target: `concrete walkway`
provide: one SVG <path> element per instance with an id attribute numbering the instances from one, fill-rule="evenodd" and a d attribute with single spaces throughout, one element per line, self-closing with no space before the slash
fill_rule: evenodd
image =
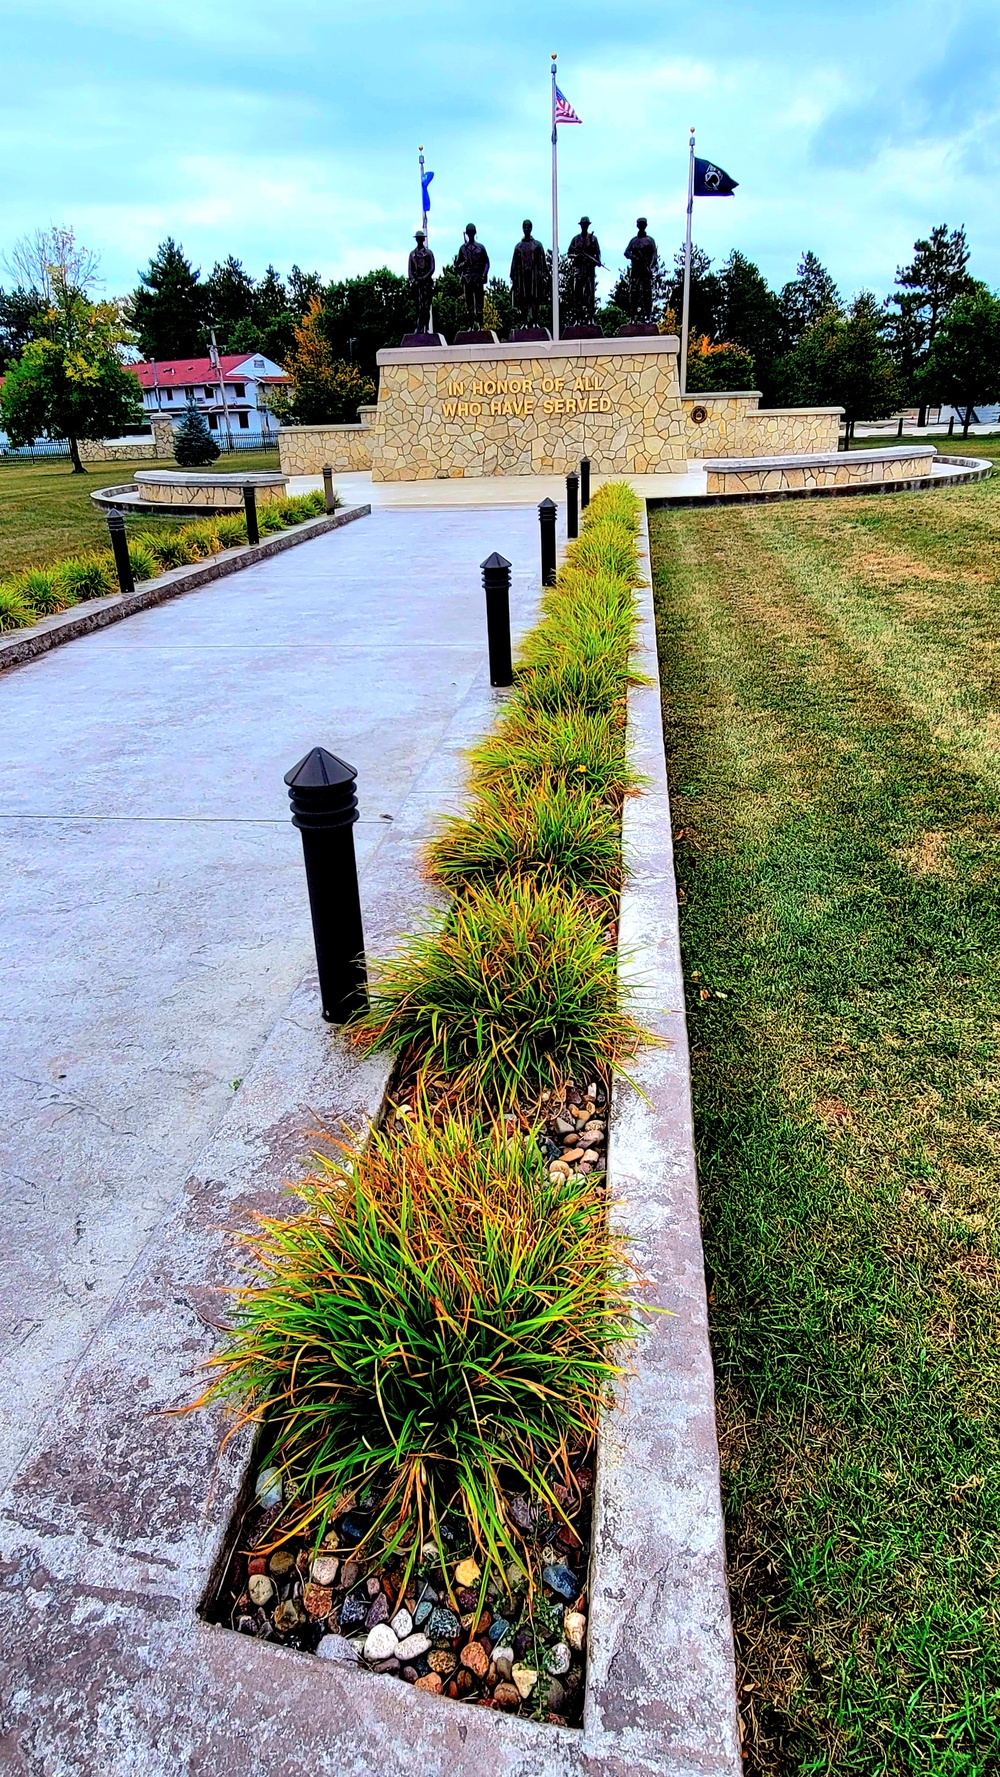
<path id="1" fill-rule="evenodd" d="M 484 662 L 485 626 L 478 563 L 495 548 L 515 563 L 514 610 L 526 618 L 536 599 L 538 530 L 533 508 L 384 511 L 233 576 L 78 640 L 0 678 L 0 863 L 6 890 L 0 961 L 4 981 L 2 1094 L 4 1235 L 0 1257 L 0 1484 L 23 1458 L 130 1266 L 181 1185 L 312 957 L 300 841 L 289 820 L 283 772 L 317 742 L 346 757 L 359 771 L 358 856 L 368 862 Z"/>

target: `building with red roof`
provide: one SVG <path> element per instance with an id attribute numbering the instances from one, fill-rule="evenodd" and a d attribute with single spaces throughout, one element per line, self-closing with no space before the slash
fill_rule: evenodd
<path id="1" fill-rule="evenodd" d="M 219 354 L 217 366 L 209 356 L 166 361 L 152 360 L 126 366 L 136 376 L 142 390 L 145 419 L 150 420 L 154 414 L 180 418 L 190 399 L 205 416 L 211 431 L 226 431 L 227 419 L 231 431 L 276 431 L 278 423 L 261 402 L 267 389 L 290 382 L 282 367 L 260 353 Z"/>

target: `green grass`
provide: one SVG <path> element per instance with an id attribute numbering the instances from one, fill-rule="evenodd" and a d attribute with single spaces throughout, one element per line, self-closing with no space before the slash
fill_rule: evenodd
<path id="1" fill-rule="evenodd" d="M 655 583 L 677 855 L 732 1587 L 749 1773 L 987 1777 L 998 1769 L 1000 1706 L 1000 1231 L 998 1224 L 1000 969 L 1000 679 L 1000 481 L 886 498 L 653 515 Z"/>
<path id="2" fill-rule="evenodd" d="M 69 461 L 29 463 L 0 462 L 0 579 L 34 566 L 47 566 L 67 556 L 107 546 L 107 520 L 89 498 L 92 490 L 133 480 L 137 469 L 155 466 L 147 462 L 91 464 L 85 475 L 73 475 Z M 212 470 L 227 472 L 278 467 L 277 451 L 222 456 Z M 166 461 L 158 466 L 170 469 L 176 466 Z"/>
<path id="3" fill-rule="evenodd" d="M 428 859 L 433 878 L 456 892 L 518 874 L 561 885 L 570 892 L 579 889 L 610 896 L 621 887 L 620 818 L 615 808 L 596 799 L 579 783 L 559 778 L 514 778 L 484 786 L 467 815 L 452 818 L 429 848 Z"/>

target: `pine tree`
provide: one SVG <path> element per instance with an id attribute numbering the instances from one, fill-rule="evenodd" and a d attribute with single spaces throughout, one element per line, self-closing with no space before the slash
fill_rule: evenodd
<path id="1" fill-rule="evenodd" d="M 179 246 L 169 236 L 158 248 L 131 299 L 131 319 L 140 349 L 147 359 L 172 359 L 197 355 L 205 349 L 207 336 L 205 330 L 206 307 L 205 288 L 200 282 L 200 273 L 192 267 Z"/>
<path id="2" fill-rule="evenodd" d="M 696 335 L 717 339 L 723 301 L 723 289 L 719 276 L 711 271 L 712 261 L 707 252 L 693 242 L 691 259 L 689 330 Z M 678 318 L 682 317 L 685 248 L 681 247 L 675 255 L 673 277 L 664 290 L 664 302 Z M 625 307 L 624 303 L 618 304 L 614 290 L 610 299 L 617 306 Z"/>
<path id="3" fill-rule="evenodd" d="M 898 364 L 909 396 L 920 394 L 919 424 L 926 424 L 926 405 L 921 388 L 922 373 L 939 329 L 956 299 L 973 291 L 974 282 L 968 272 L 969 252 L 964 227 L 949 232 L 943 223 L 933 229 L 929 238 L 915 241 L 912 264 L 897 269 L 897 290 L 890 299 L 899 310 L 893 330 Z"/>
<path id="4" fill-rule="evenodd" d="M 806 250 L 799 261 L 796 278 L 786 283 L 779 297 L 785 340 L 788 345 L 794 345 L 806 330 L 827 312 L 842 313 L 842 306 L 836 284 L 814 253 Z"/>
<path id="5" fill-rule="evenodd" d="M 212 438 L 204 417 L 189 396 L 185 412 L 174 431 L 174 454 L 176 462 L 183 467 L 200 467 L 215 461 L 220 455 L 219 449 Z"/>
<path id="6" fill-rule="evenodd" d="M 782 346 L 782 320 L 779 299 L 771 290 L 758 267 L 735 248 L 721 269 L 722 301 L 716 336 L 717 340 L 743 347 L 751 355 L 755 368 L 755 385 L 767 399 L 772 391 L 774 368 Z"/>
<path id="7" fill-rule="evenodd" d="M 208 322 L 216 328 L 219 347 L 224 351 L 232 349 L 231 342 L 235 327 L 247 321 L 257 322 L 257 294 L 254 280 L 244 269 L 241 262 L 230 254 L 225 261 L 216 263 L 205 283 Z"/>

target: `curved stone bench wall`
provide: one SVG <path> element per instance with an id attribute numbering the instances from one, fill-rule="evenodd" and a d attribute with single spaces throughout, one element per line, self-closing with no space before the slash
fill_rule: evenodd
<path id="1" fill-rule="evenodd" d="M 915 480 L 929 476 L 937 453 L 933 446 L 912 445 L 894 450 L 867 452 L 828 452 L 806 456 L 794 455 L 706 461 L 708 495 L 766 492 Z"/>
<path id="2" fill-rule="evenodd" d="M 233 513 L 243 510 L 243 489 L 249 485 L 255 488 L 258 507 L 287 497 L 287 476 L 284 472 L 258 471 L 230 474 L 213 474 L 200 471 L 140 471 L 136 473 L 135 484 L 138 500 L 144 503 L 174 507 L 211 508 Z"/>

